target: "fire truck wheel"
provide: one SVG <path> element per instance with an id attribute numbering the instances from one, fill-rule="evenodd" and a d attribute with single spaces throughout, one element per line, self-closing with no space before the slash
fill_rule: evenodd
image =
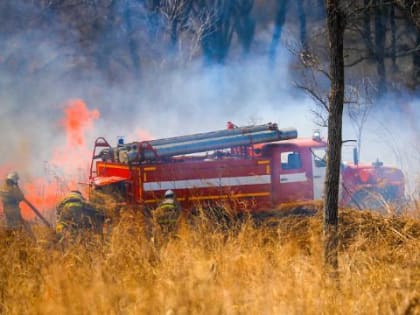
<path id="1" fill-rule="evenodd" d="M 377 212 L 383 213 L 387 213 L 387 203 L 383 196 L 379 193 L 371 190 L 361 190 L 354 194 L 351 205 L 357 208 L 361 208 L 361 210 L 373 210 Z"/>

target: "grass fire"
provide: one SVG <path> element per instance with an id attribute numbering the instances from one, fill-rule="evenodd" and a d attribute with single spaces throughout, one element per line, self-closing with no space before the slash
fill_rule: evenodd
<path id="1" fill-rule="evenodd" d="M 13 0 L 0 3 L 0 314 L 420 314 L 420 88 L 420 8 L 418 1 L 274 0 L 169 0 L 135 1 Z"/>
<path id="2" fill-rule="evenodd" d="M 329 277 L 323 259 L 322 204 L 317 201 L 300 201 L 304 196 L 289 190 L 290 199 L 276 199 L 278 204 L 268 202 L 266 191 L 273 195 L 275 189 L 288 189 L 264 182 L 265 175 L 275 171 L 278 178 L 317 163 L 323 168 L 324 143 L 320 140 L 280 140 L 276 146 L 277 137 L 296 137 L 293 130 L 283 130 L 274 125 L 249 126 L 171 138 L 131 143 L 119 142 L 117 147 L 99 141 L 101 152 L 93 155 L 92 170 L 89 176 L 89 162 L 92 158 L 85 139 L 87 131 L 100 113 L 89 109 L 82 100 L 68 101 L 60 125 L 64 127 L 66 142 L 55 149 L 51 163 L 64 171 L 62 179 L 35 178 L 22 186 L 26 199 L 44 210 L 41 215 L 54 225 L 53 229 L 47 228 L 28 206 L 22 208 L 27 223 L 23 229 L 11 230 L 7 225 L 0 230 L 1 312 L 8 314 L 80 314 L 129 314 L 148 313 L 171 314 L 205 314 L 224 313 L 245 314 L 378 313 L 415 314 L 420 311 L 419 281 L 420 213 L 418 199 L 399 204 L 376 191 L 377 202 L 366 203 L 377 208 L 361 208 L 363 200 L 354 200 L 340 209 L 339 230 L 339 260 L 338 279 Z M 65 234 L 57 227 L 62 223 L 59 203 L 70 190 L 76 191 L 78 186 L 84 188 L 81 193 L 91 196 L 89 202 L 104 215 L 100 230 L 77 225 L 75 234 Z M 161 198 L 176 198 L 182 213 L 176 219 L 176 228 L 168 234 L 158 226 L 162 223 L 153 216 Z M 389 172 L 391 177 L 378 180 L 378 187 L 384 187 L 386 181 L 398 182 L 397 170 L 377 165 L 373 168 L 353 166 L 363 171 L 363 180 L 348 187 L 354 189 L 368 182 L 370 188 L 376 182 L 371 179 L 378 172 Z M 261 134 L 275 135 L 269 151 L 259 144 L 245 145 L 238 135 Z M 178 150 L 208 150 L 216 142 L 228 143 L 215 150 L 213 155 L 180 155 Z M 291 158 L 281 159 L 283 142 L 287 143 L 286 152 L 300 152 L 301 165 L 289 165 Z M 216 172 L 223 167 L 233 167 L 231 163 L 241 166 L 239 171 L 219 175 L 219 186 L 211 184 Z M 158 154 L 169 148 L 177 153 L 173 160 L 168 156 L 161 160 Z M 314 162 L 305 166 L 305 151 Z M 142 154 L 143 147 L 147 150 L 154 148 L 155 154 Z M 133 180 L 133 174 L 142 179 L 139 183 Z M 129 160 L 129 153 L 135 151 L 135 156 Z M 83 170 L 84 177 L 73 170 Z M 187 168 L 205 171 L 188 172 Z M 299 190 L 303 191 L 305 186 L 300 183 Z M 276 161 L 281 168 L 272 167 Z M 184 186 L 194 182 L 193 187 Z"/>

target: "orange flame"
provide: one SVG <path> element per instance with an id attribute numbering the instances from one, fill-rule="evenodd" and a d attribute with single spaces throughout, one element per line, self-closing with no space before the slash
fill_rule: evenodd
<path id="1" fill-rule="evenodd" d="M 93 121 L 99 118 L 99 111 L 95 109 L 91 111 L 88 110 L 86 105 L 83 101 L 79 99 L 75 99 L 68 102 L 65 111 L 65 118 L 61 122 L 64 127 L 65 127 L 67 139 L 67 145 L 72 148 L 77 147 L 83 147 L 85 144 L 85 132 L 93 127 Z"/>
<path id="2" fill-rule="evenodd" d="M 79 99 L 67 101 L 64 111 L 64 118 L 60 120 L 60 124 L 64 129 L 66 137 L 66 142 L 61 146 L 54 149 L 51 160 L 45 163 L 44 168 L 45 176 L 31 179 L 30 182 L 23 182 L 22 188 L 26 198 L 42 212 L 54 210 L 56 205 L 60 198 L 70 190 L 76 189 L 83 190 L 79 188 L 79 183 L 88 181 L 88 170 L 91 156 L 91 152 L 86 146 L 86 132 L 93 128 L 94 121 L 99 118 L 99 110 L 89 110 L 84 102 Z M 21 203 L 22 213 L 26 219 L 34 218 L 34 214 L 26 204 Z M 11 164 L 0 168 L 0 176 L 5 177 L 8 171 L 18 168 L 15 165 Z"/>
<path id="3" fill-rule="evenodd" d="M 65 111 L 65 116 L 63 120 L 61 120 L 61 125 L 65 128 L 66 136 L 66 144 L 55 149 L 50 163 L 60 169 L 65 175 L 67 181 L 70 180 L 76 182 L 87 178 L 87 170 L 89 166 L 91 151 L 86 147 L 86 143 L 85 139 L 87 131 L 93 128 L 93 121 L 99 118 L 99 111 L 95 109 L 90 111 L 82 100 L 77 99 L 68 102 Z M 79 173 L 79 176 L 75 176 L 75 173 Z"/>

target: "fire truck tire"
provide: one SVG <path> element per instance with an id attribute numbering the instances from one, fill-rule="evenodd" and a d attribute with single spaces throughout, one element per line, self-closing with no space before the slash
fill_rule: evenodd
<path id="1" fill-rule="evenodd" d="M 359 208 L 362 210 L 373 210 L 377 212 L 386 213 L 387 211 L 387 203 L 384 198 L 381 194 L 372 190 L 360 190 L 353 195 L 352 199 L 351 206 Z"/>

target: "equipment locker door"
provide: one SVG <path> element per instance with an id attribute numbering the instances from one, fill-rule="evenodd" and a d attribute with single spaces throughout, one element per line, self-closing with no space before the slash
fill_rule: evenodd
<path id="1" fill-rule="evenodd" d="M 274 205 L 287 202 L 293 202 L 313 199 L 312 169 L 312 163 L 310 154 L 307 154 L 306 150 L 296 147 L 289 147 L 285 148 L 279 148 L 273 152 L 272 166 L 273 170 L 272 175 L 273 199 Z"/>

